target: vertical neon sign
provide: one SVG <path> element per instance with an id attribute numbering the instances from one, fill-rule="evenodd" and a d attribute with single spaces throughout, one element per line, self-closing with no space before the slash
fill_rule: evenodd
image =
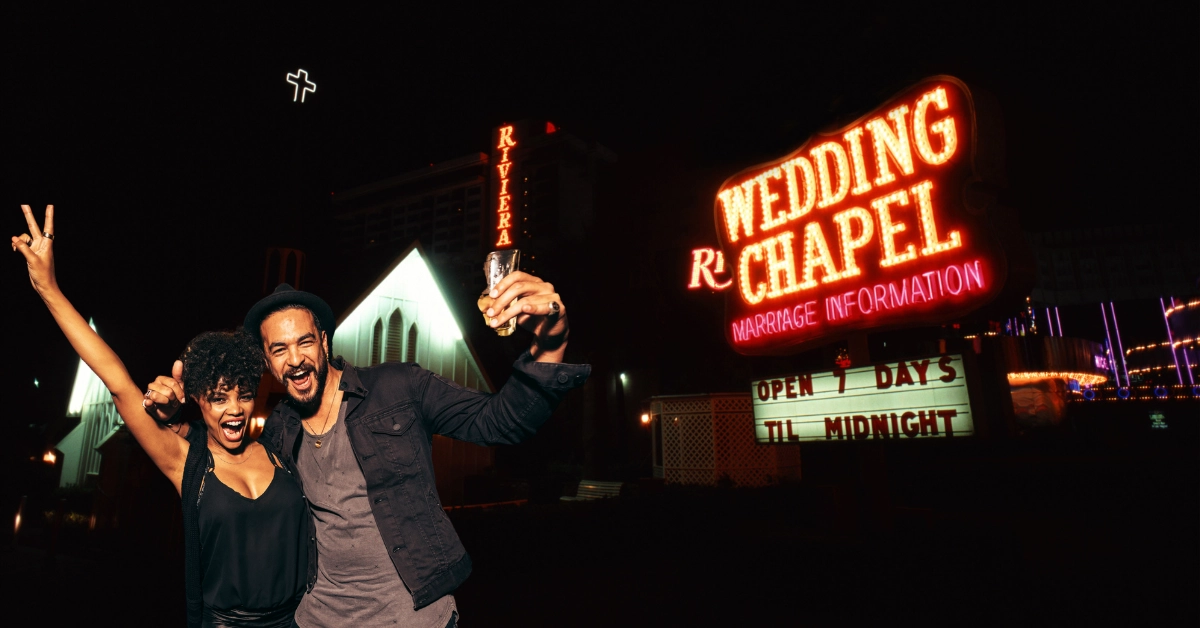
<path id="1" fill-rule="evenodd" d="M 510 159 L 509 152 L 518 144 L 513 137 L 514 125 L 508 125 L 499 128 L 495 155 L 499 157 L 495 165 L 498 177 L 497 182 L 496 228 L 497 236 L 494 246 L 498 249 L 509 248 L 514 245 L 510 234 L 513 223 L 513 195 L 509 188 L 511 179 L 513 161 Z"/>

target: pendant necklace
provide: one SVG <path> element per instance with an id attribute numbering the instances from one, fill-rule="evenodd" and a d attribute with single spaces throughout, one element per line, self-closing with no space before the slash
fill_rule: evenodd
<path id="1" fill-rule="evenodd" d="M 326 429 L 333 408 L 336 403 L 337 393 L 335 388 L 334 399 L 331 400 L 330 406 L 327 412 L 322 428 L 322 433 L 319 435 L 314 432 L 310 432 L 315 440 L 314 447 L 320 449 L 322 445 L 323 438 L 328 435 Z"/>

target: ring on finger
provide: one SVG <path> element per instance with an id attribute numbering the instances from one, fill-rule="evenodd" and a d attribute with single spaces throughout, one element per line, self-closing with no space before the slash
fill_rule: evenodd
<path id="1" fill-rule="evenodd" d="M 48 238 L 46 239 L 53 240 L 55 235 L 51 233 L 47 231 L 42 233 L 43 237 Z"/>
<path id="2" fill-rule="evenodd" d="M 560 312 L 560 307 L 557 301 L 552 301 L 549 303 L 550 315 L 553 316 L 558 316 Z"/>

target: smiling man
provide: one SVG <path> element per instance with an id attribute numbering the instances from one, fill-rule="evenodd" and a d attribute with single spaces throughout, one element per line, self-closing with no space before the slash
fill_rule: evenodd
<path id="1" fill-rule="evenodd" d="M 591 366 L 562 364 L 569 329 L 565 306 L 551 284 L 518 271 L 504 278 L 479 305 L 495 328 L 513 318 L 534 337 L 530 349 L 514 363 L 512 375 L 498 393 L 488 394 L 462 387 L 413 363 L 388 363 L 361 369 L 328 354 L 336 319 L 328 305 L 318 297 L 283 284 L 249 310 L 244 322 L 247 331 L 261 339 L 269 370 L 286 387 L 287 395 L 267 420 L 261 439 L 281 451 L 285 466 L 301 479 L 312 516 L 308 590 L 295 615 L 296 626 L 399 626 L 433 628 L 456 625 L 458 614 L 452 593 L 471 572 L 471 561 L 439 501 L 433 472 L 431 435 L 438 434 L 482 445 L 518 443 L 534 433 L 568 391 L 584 384 Z M 171 395 L 151 399 L 169 414 L 178 401 Z"/>

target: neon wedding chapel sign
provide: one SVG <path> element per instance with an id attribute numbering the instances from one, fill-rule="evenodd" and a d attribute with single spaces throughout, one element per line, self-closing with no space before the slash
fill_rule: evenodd
<path id="1" fill-rule="evenodd" d="M 810 138 L 801 147 L 780 159 L 748 168 L 724 181 L 717 194 L 713 213 L 731 285 L 726 291 L 725 337 L 734 349 L 746 355 L 792 353 L 863 330 L 942 322 L 966 314 L 993 299 L 1002 287 L 1007 268 L 1005 258 L 982 210 L 966 202 L 967 186 L 979 180 L 975 167 L 977 131 L 975 109 L 969 89 L 955 78 L 942 76 L 921 80 L 846 127 Z"/>

